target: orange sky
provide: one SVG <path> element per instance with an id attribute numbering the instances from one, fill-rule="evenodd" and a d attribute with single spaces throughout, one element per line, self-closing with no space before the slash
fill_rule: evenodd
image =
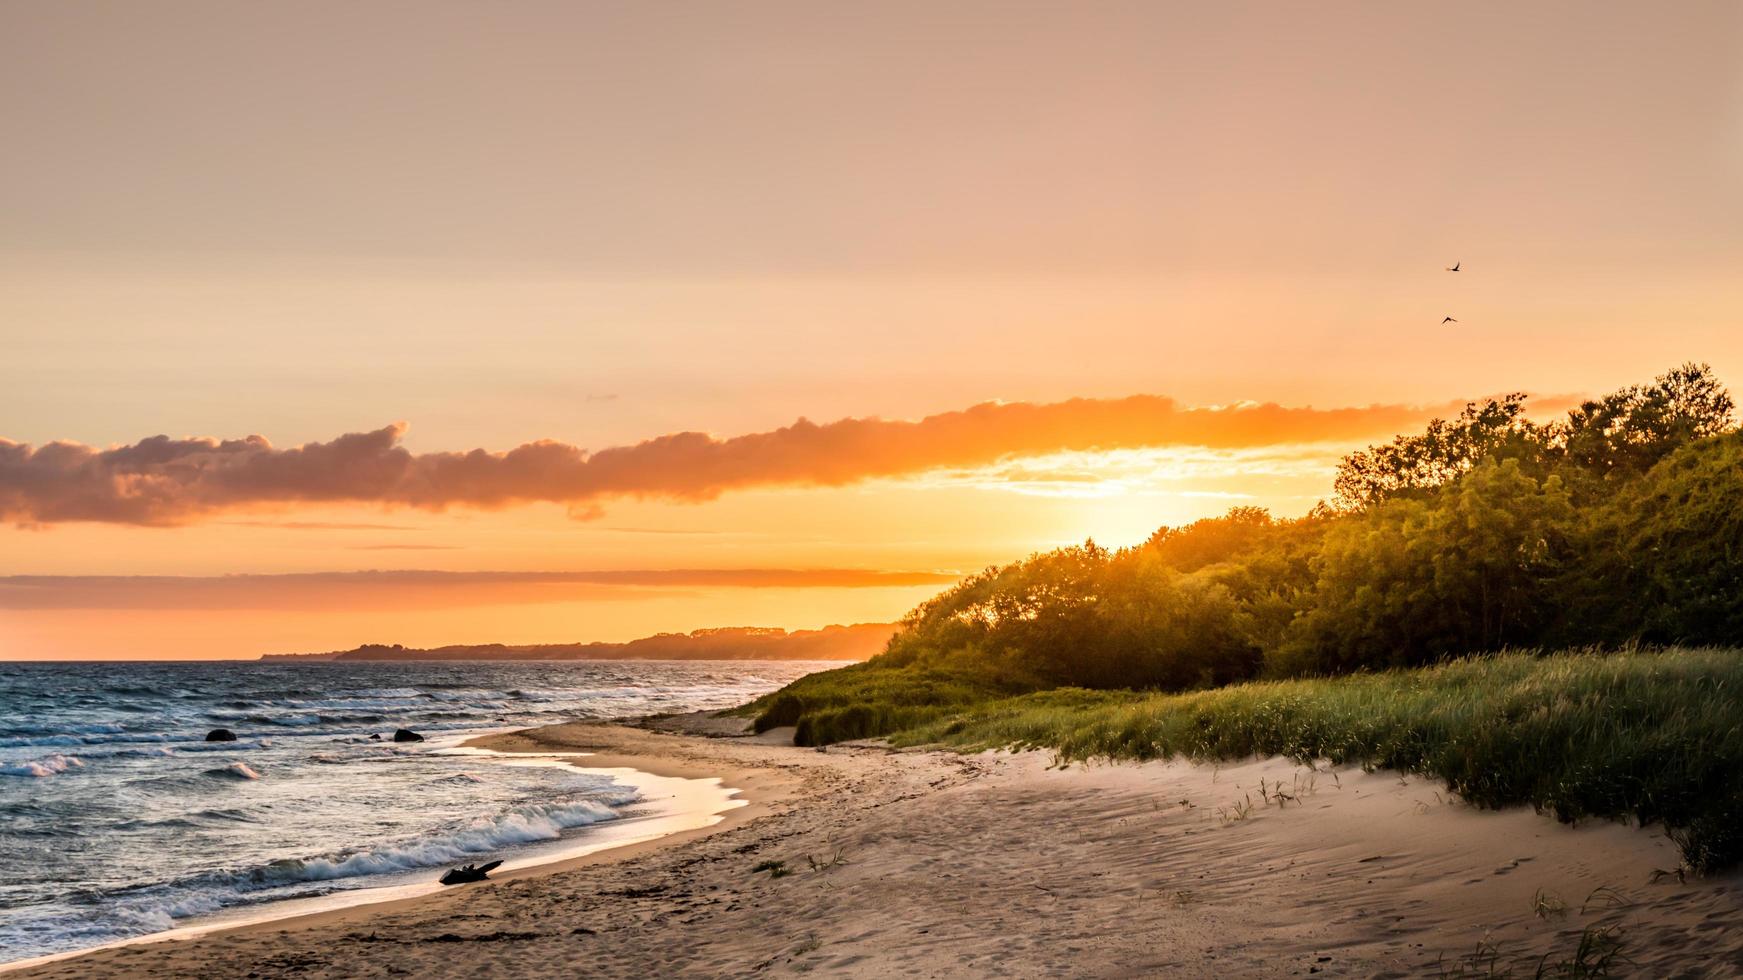
<path id="1" fill-rule="evenodd" d="M 1335 456 L 1465 399 L 1517 388 L 1552 396 L 1607 390 L 1694 358 L 1743 380 L 1743 10 L 1732 4 L 1073 4 L 687 5 L 556 3 L 0 3 L 0 539 L 0 657 L 231 656 L 359 644 L 620 639 L 668 629 L 890 620 L 961 572 L 1089 535 L 1113 545 L 1244 502 L 1298 514 L 1327 492 Z"/>

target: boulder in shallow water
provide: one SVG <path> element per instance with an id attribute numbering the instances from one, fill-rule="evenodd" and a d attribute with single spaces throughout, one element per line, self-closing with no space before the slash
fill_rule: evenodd
<path id="1" fill-rule="evenodd" d="M 393 736 L 393 741 L 398 742 L 421 742 L 425 740 L 424 736 L 405 728 L 401 728 L 396 730 Z"/>
<path id="2" fill-rule="evenodd" d="M 237 740 L 237 736 L 232 730 L 221 728 L 211 730 L 207 733 L 204 740 L 207 742 L 232 742 Z"/>

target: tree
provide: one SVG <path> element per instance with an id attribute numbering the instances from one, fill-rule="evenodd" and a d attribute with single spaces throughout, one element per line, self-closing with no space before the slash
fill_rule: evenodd
<path id="1" fill-rule="evenodd" d="M 1142 545 L 1170 567 L 1187 572 L 1246 556 L 1267 539 L 1278 524 L 1263 507 L 1242 506 L 1230 509 L 1224 517 L 1202 519 L 1180 528 L 1161 527 Z"/>
<path id="2" fill-rule="evenodd" d="M 1398 496 L 1419 496 L 1447 484 L 1490 456 L 1537 460 L 1543 455 L 1545 430 L 1524 417 L 1526 394 L 1516 392 L 1480 403 L 1470 401 L 1454 420 L 1433 419 L 1421 435 L 1401 436 L 1387 444 L 1352 453 L 1341 461 L 1334 480 L 1334 499 L 1343 510 L 1362 510 Z"/>
<path id="3" fill-rule="evenodd" d="M 1318 581 L 1270 666 L 1277 673 L 1332 672 L 1374 667 L 1419 665 L 1454 655 L 1534 642 L 1554 613 L 1552 584 L 1568 553 L 1568 530 L 1576 516 L 1559 477 L 1536 481 L 1514 459 L 1486 460 L 1434 497 L 1393 499 L 1340 521 L 1329 530 L 1316 563 Z"/>
<path id="4" fill-rule="evenodd" d="M 1565 461 L 1596 480 L 1636 477 L 1681 446 L 1732 430 L 1733 401 L 1706 364 L 1689 363 L 1658 377 L 1651 385 L 1630 386 L 1597 400 L 1588 401 L 1570 412 L 1566 421 L 1554 427 L 1553 436 Z"/>
<path id="5" fill-rule="evenodd" d="M 1743 640 L 1743 432 L 1685 445 L 1628 485 L 1596 514 L 1576 574 L 1563 586 L 1578 629 L 1570 633 L 1570 642 L 1605 643 L 1639 640 L 1651 643 L 1735 644 Z"/>

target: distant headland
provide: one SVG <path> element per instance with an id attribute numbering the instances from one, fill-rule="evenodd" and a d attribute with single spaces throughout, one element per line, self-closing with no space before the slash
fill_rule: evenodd
<path id="1" fill-rule="evenodd" d="M 702 629 L 686 633 L 664 633 L 621 643 L 600 642 L 523 645 L 500 644 L 454 645 L 423 649 L 399 645 L 367 644 L 344 651 L 261 655 L 260 660 L 275 662 L 350 661 L 447 661 L 696 660 L 823 660 L 862 661 L 882 651 L 897 628 L 895 624 L 830 625 L 821 629 L 792 631 L 770 627 L 730 627 Z"/>

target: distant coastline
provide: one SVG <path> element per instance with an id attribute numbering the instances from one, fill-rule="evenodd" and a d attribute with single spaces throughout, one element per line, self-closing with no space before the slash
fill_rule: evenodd
<path id="1" fill-rule="evenodd" d="M 898 627 L 894 624 L 829 625 L 821 629 L 792 631 L 769 627 L 728 627 L 696 630 L 688 633 L 665 633 L 620 643 L 601 642 L 518 645 L 496 643 L 419 648 L 380 644 L 365 644 L 349 650 L 307 653 L 265 654 L 258 659 L 268 662 L 373 661 L 560 661 L 591 660 L 865 660 L 882 651 Z"/>

